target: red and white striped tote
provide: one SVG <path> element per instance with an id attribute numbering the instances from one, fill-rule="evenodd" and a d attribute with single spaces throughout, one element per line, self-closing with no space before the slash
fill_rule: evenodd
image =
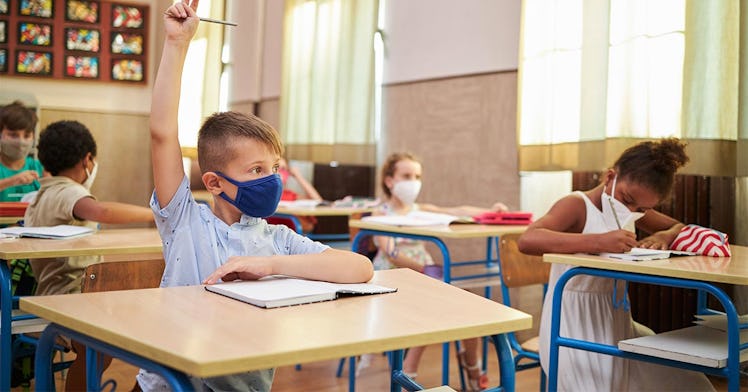
<path id="1" fill-rule="evenodd" d="M 720 257 L 727 257 L 731 256 L 727 235 L 723 233 L 713 229 L 691 224 L 684 227 L 676 237 L 669 247 L 673 250 L 694 252 L 702 255 Z"/>

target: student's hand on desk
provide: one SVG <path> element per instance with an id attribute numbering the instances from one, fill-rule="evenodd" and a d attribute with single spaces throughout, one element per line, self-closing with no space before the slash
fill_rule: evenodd
<path id="1" fill-rule="evenodd" d="M 213 284 L 221 280 L 225 282 L 236 280 L 256 280 L 273 273 L 273 268 L 271 262 L 266 257 L 240 256 L 234 256 L 229 258 L 227 262 L 219 267 L 204 280 L 202 284 Z"/>
<path id="2" fill-rule="evenodd" d="M 665 250 L 669 249 L 669 242 L 661 238 L 656 235 L 652 235 L 643 239 L 638 243 L 637 247 L 644 248 L 661 250 Z"/>
<path id="3" fill-rule="evenodd" d="M 637 246 L 636 238 L 634 233 L 627 230 L 615 230 L 610 232 L 599 234 L 598 244 L 599 248 L 599 252 L 624 253 L 630 251 L 632 248 Z"/>
<path id="4" fill-rule="evenodd" d="M 38 173 L 32 170 L 28 170 L 19 173 L 11 177 L 12 181 L 14 185 L 23 185 L 28 184 L 39 178 Z"/>
<path id="5" fill-rule="evenodd" d="M 504 212 L 509 211 L 509 208 L 504 204 L 500 202 L 496 202 L 491 208 L 491 211 L 494 212 Z"/>

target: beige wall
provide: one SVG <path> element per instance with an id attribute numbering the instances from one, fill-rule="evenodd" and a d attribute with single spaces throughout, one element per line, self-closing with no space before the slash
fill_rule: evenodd
<path id="1" fill-rule="evenodd" d="M 148 114 L 136 114 L 48 109 L 42 108 L 40 122 L 42 129 L 50 123 L 62 120 L 76 120 L 86 125 L 91 131 L 97 143 L 97 161 L 99 168 L 92 192 L 99 200 L 130 203 L 148 207 L 148 203 L 153 187 L 148 119 Z"/>

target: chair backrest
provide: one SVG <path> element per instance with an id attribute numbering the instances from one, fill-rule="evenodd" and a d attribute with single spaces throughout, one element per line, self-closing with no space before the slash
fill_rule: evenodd
<path id="1" fill-rule="evenodd" d="M 520 234 L 508 234 L 501 237 L 499 249 L 499 255 L 503 284 L 507 287 L 518 287 L 536 284 L 547 284 L 549 277 L 551 264 L 542 261 L 542 257 L 522 253 L 518 248 L 517 242 Z"/>
<path id="2" fill-rule="evenodd" d="M 159 287 L 165 266 L 163 258 L 159 259 L 155 259 L 103 262 L 90 265 L 85 270 L 82 286 L 82 292 L 93 292 L 153 288 Z"/>

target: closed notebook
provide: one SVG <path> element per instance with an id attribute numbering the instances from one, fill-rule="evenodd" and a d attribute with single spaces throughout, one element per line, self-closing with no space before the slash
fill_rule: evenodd
<path id="1" fill-rule="evenodd" d="M 334 300 L 342 296 L 352 296 L 391 293 L 398 289 L 366 283 L 354 284 L 346 284 L 280 277 L 274 277 L 255 281 L 248 281 L 228 282 L 205 286 L 206 290 L 260 307 L 271 308 Z"/>
<path id="2" fill-rule="evenodd" d="M 73 238 L 90 234 L 94 232 L 92 228 L 83 226 L 63 225 L 57 225 L 59 226 L 31 227 L 11 227 L 0 229 L 0 234 L 6 237 L 27 237 L 53 239 L 64 239 Z"/>

